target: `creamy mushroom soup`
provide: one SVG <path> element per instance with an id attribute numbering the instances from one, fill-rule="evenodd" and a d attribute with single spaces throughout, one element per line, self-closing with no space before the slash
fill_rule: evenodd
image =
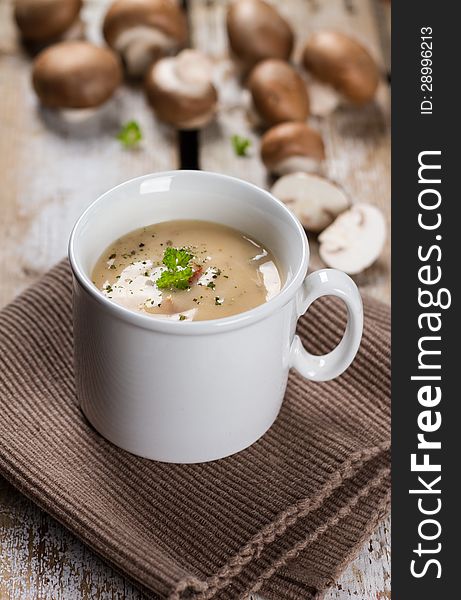
<path id="1" fill-rule="evenodd" d="M 280 291 L 282 283 L 275 259 L 269 250 L 256 241 L 234 229 L 210 222 L 180 220 L 151 225 L 131 232 L 117 240 L 99 258 L 92 275 L 93 282 L 107 298 L 125 307 L 158 318 L 182 321 L 218 319 L 246 311 L 266 302 Z"/>

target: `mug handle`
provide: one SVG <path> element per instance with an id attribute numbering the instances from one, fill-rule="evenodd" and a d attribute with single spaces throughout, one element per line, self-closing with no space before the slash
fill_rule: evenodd
<path id="1" fill-rule="evenodd" d="M 348 318 L 346 327 L 343 337 L 338 345 L 329 353 L 319 356 L 313 355 L 305 350 L 298 335 L 294 337 L 290 351 L 290 365 L 307 379 L 315 381 L 324 381 L 333 379 L 346 370 L 353 360 L 360 345 L 363 328 L 363 306 L 361 297 L 356 285 L 350 277 L 343 272 L 335 269 L 323 269 L 314 272 L 307 276 L 303 284 L 303 296 L 301 300 L 299 315 L 304 314 L 315 300 L 323 296 L 329 295 L 338 297 L 343 300 L 346 306 Z"/>

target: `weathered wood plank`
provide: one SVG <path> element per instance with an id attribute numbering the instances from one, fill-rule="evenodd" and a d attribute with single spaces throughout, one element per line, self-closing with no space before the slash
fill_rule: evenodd
<path id="1" fill-rule="evenodd" d="M 105 564 L 89 549 L 69 532 L 5 482 L 0 480 L 0 600 L 91 600 L 95 599 L 132 600 L 141 600 L 141 594 Z"/>

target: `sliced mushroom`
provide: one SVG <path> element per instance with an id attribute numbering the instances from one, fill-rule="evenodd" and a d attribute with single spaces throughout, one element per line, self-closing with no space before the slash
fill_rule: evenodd
<path id="1" fill-rule="evenodd" d="M 14 7 L 14 16 L 18 27 L 24 40 L 32 42 L 44 42 L 58 38 L 70 30 L 76 24 L 82 5 L 82 0 L 15 0 Z"/>
<path id="2" fill-rule="evenodd" d="M 183 12 L 174 0 L 116 0 L 111 5 L 104 19 L 103 30 L 104 36 L 108 44 L 121 55 L 129 75 L 135 77 L 143 76 L 151 64 L 160 57 L 173 53 L 185 45 L 187 40 L 187 28 L 185 16 Z"/>
<path id="3" fill-rule="evenodd" d="M 323 177 L 306 173 L 299 172 L 283 176 L 274 184 L 271 190 L 272 194 L 287 205 L 298 218 L 304 227 L 309 231 L 317 233 L 321 231 L 331 224 L 337 216 L 348 208 L 350 204 L 345 192 L 335 184 Z"/>
<path id="4" fill-rule="evenodd" d="M 294 43 L 294 36 L 291 27 L 273 6 L 262 0 L 235 0 L 229 8 L 227 16 L 227 29 L 230 46 L 234 54 L 241 63 L 245 71 L 251 69 L 257 62 L 269 58 L 278 58 L 284 60 L 288 60 L 292 52 Z"/>
<path id="5" fill-rule="evenodd" d="M 319 253 L 321 258 L 328 266 L 342 270 L 350 274 L 357 274 L 375 262 L 381 253 L 386 239 L 386 223 L 383 215 L 377 207 L 364 203 L 359 203 L 354 205 L 347 211 L 339 215 L 334 222 L 321 233 L 318 239 L 320 243 Z"/>
<path id="6" fill-rule="evenodd" d="M 32 74 L 33 86 L 42 104 L 50 108 L 77 109 L 96 107 L 102 104 L 110 98 L 122 80 L 122 70 L 117 56 L 109 49 L 96 46 L 87 42 L 79 41 L 68 41 L 56 44 L 41 52 L 34 61 Z"/>
<path id="7" fill-rule="evenodd" d="M 305 121 L 309 114 L 309 98 L 306 86 L 302 78 L 292 66 L 286 62 L 279 59 L 267 59 L 257 64 L 251 72 L 248 82 L 248 86 L 252 96 L 254 107 L 264 122 L 270 126 L 288 121 Z"/>
<path id="8" fill-rule="evenodd" d="M 354 39 L 342 33 L 324 30 L 315 33 L 308 39 L 303 52 L 303 64 L 310 73 L 321 81 L 331 85 L 345 98 L 352 103 L 358 105 L 366 104 L 373 99 L 379 83 L 379 70 L 373 58 L 366 48 Z"/>
<path id="9" fill-rule="evenodd" d="M 267 169 L 273 173 L 282 175 L 299 171 L 308 172 L 318 172 L 321 168 L 325 155 L 323 140 L 320 134 L 305 123 L 299 122 L 288 122 L 274 126 L 265 133 L 261 142 L 261 158 Z"/>
<path id="10" fill-rule="evenodd" d="M 212 81 L 212 64 L 207 56 L 196 50 L 184 50 L 175 57 L 169 57 L 161 59 L 150 68 L 146 77 L 146 94 L 159 119 L 167 122 L 180 129 L 193 129 L 202 127 L 212 119 L 216 111 L 218 96 Z"/>

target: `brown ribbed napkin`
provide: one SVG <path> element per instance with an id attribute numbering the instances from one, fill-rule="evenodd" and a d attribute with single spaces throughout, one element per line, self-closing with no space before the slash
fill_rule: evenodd
<path id="1" fill-rule="evenodd" d="M 100 437 L 84 419 L 76 403 L 72 362 L 71 277 L 67 262 L 62 262 L 0 313 L 0 472 L 18 488 L 139 585 L 147 593 L 157 598 L 234 600 L 256 590 L 269 599 L 307 600 L 318 597 L 350 560 L 388 508 L 389 497 L 390 351 L 390 321 L 387 307 L 375 301 L 365 300 L 365 333 L 359 354 L 350 369 L 332 383 L 311 384 L 292 372 L 281 414 L 269 432 L 250 448 L 230 458 L 205 464 L 179 465 L 155 463 L 120 450 Z M 309 340 L 310 349 L 319 353 L 330 349 L 341 334 L 344 320 L 342 308 L 332 300 L 317 302 L 299 324 L 298 333 Z"/>

